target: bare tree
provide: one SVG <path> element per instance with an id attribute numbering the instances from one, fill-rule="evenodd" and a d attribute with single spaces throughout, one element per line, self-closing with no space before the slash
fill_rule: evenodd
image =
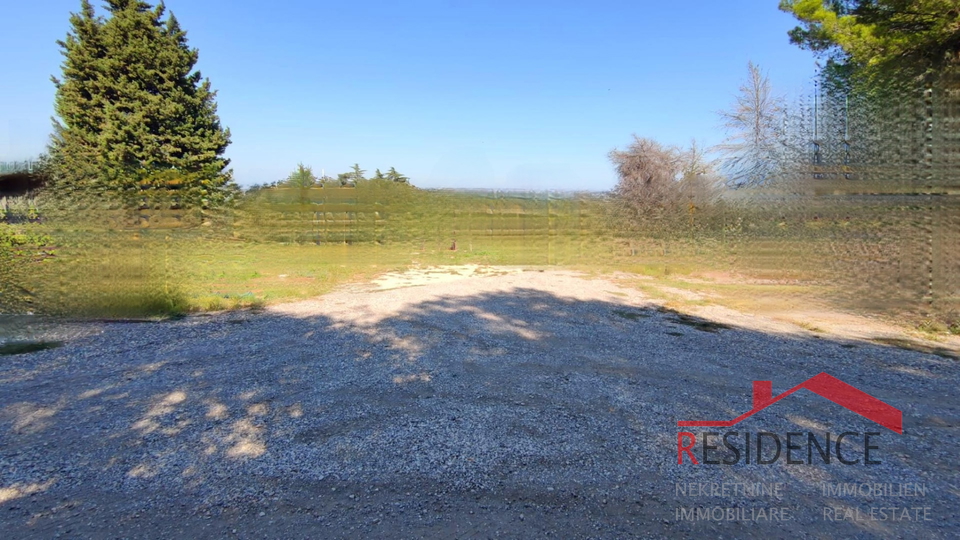
<path id="1" fill-rule="evenodd" d="M 666 146 L 654 140 L 634 136 L 634 141 L 624 150 L 614 150 L 609 155 L 620 179 L 614 191 L 618 200 L 635 215 L 653 215 L 685 201 L 695 204 L 706 204 L 716 194 L 718 181 L 714 162 L 706 158 L 705 150 L 694 141 L 688 149 Z"/>
<path id="2" fill-rule="evenodd" d="M 614 149 L 609 155 L 620 179 L 614 190 L 612 225 L 615 229 L 627 233 L 630 238 L 631 251 L 635 253 L 633 235 L 638 234 L 660 240 L 661 249 L 666 252 L 666 239 L 684 229 L 688 229 L 696 223 L 702 211 L 713 199 L 717 192 L 718 178 L 714 171 L 714 163 L 705 158 L 704 149 L 695 143 L 688 149 L 667 146 L 651 139 L 634 136 L 634 141 L 624 150 Z"/>
<path id="3" fill-rule="evenodd" d="M 659 210 L 678 197 L 679 191 L 679 175 L 681 168 L 681 152 L 673 146 L 665 146 L 654 140 L 634 136 L 634 141 L 624 150 L 612 150 L 609 156 L 615 167 L 620 181 L 615 188 L 615 195 L 628 210 L 637 215 L 646 214 Z"/>
<path id="4" fill-rule="evenodd" d="M 717 165 L 716 161 L 707 158 L 705 149 L 694 140 L 688 149 L 684 150 L 680 153 L 680 195 L 688 204 L 700 207 L 713 202 L 719 193 L 720 180 L 716 171 Z"/>
<path id="5" fill-rule="evenodd" d="M 767 75 L 751 61 L 748 65 L 748 78 L 741 86 L 732 109 L 720 112 L 723 127 L 728 133 L 728 138 L 716 148 L 724 155 L 723 168 L 733 185 L 760 185 L 769 182 L 779 171 L 784 123 L 785 105 L 783 97 L 774 95 Z"/>

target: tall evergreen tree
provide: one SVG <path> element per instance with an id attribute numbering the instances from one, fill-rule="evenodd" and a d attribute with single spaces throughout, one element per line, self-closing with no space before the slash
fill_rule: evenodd
<path id="1" fill-rule="evenodd" d="M 107 0 L 108 18 L 98 17 L 88 0 L 81 0 L 81 11 L 71 16 L 71 33 L 59 43 L 64 57 L 62 78 L 53 78 L 56 89 L 54 132 L 50 149 L 56 179 L 61 188 L 137 196 L 176 190 L 177 197 L 192 204 L 213 205 L 229 191 L 231 175 L 223 154 L 230 141 L 230 131 L 221 127 L 211 83 L 194 69 L 199 51 L 188 46 L 186 34 L 172 13 L 164 19 L 165 7 L 162 2 L 155 7 L 141 0 Z"/>
<path id="2" fill-rule="evenodd" d="M 71 15 L 70 22 L 72 30 L 63 41 L 57 41 L 65 60 L 62 65 L 62 79 L 52 78 L 57 90 L 54 110 L 59 118 L 54 120 L 54 132 L 50 146 L 51 168 L 57 177 L 63 180 L 58 187 L 89 190 L 99 187 L 98 160 L 99 135 L 105 123 L 105 94 L 99 91 L 101 65 L 106 54 L 101 34 L 103 20 L 95 15 L 94 9 L 88 0 L 82 0 L 80 12 Z"/>

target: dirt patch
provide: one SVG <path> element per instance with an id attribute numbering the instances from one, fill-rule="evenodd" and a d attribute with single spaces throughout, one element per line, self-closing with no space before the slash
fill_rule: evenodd
<path id="1" fill-rule="evenodd" d="M 777 279 L 752 277 L 733 272 L 713 271 L 706 271 L 702 272 L 697 272 L 691 276 L 679 277 L 678 279 L 692 283 L 708 283 L 738 285 L 794 285 L 803 283 L 803 280 L 786 278 Z"/>
<path id="2" fill-rule="evenodd" d="M 403 272 L 390 272 L 376 277 L 370 282 L 375 290 L 387 290 L 405 287 L 412 287 L 442 283 L 447 283 L 472 278 L 514 274 L 522 272 L 522 268 L 514 268 L 474 265 L 450 265 L 446 266 L 435 266 L 411 269 Z"/>
<path id="3" fill-rule="evenodd" d="M 875 316 L 867 316 L 843 311 L 834 307 L 824 298 L 830 295 L 824 291 L 813 291 L 809 285 L 800 286 L 800 282 L 750 279 L 733 273 L 710 272 L 702 274 L 713 279 L 681 277 L 670 278 L 673 283 L 683 282 L 692 289 L 688 290 L 665 284 L 648 276 L 635 276 L 617 272 L 609 277 L 625 287 L 634 287 L 646 293 L 652 301 L 687 314 L 726 324 L 739 325 L 756 330 L 850 340 L 863 340 L 897 346 L 894 341 L 902 339 L 915 344 L 913 349 L 923 352 L 939 350 L 941 354 L 953 355 L 960 354 L 960 336 L 944 334 L 934 336 Z"/>

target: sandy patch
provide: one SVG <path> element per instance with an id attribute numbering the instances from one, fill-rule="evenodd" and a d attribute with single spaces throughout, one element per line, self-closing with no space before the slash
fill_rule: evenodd
<path id="1" fill-rule="evenodd" d="M 534 270 L 517 267 L 461 265 L 432 267 L 385 274 L 368 284 L 347 286 L 317 298 L 271 306 L 267 310 L 275 313 L 300 317 L 322 315 L 345 325 L 369 326 L 399 315 L 415 306 L 428 302 L 460 297 L 465 298 L 486 293 L 503 293 L 525 290 L 541 291 L 574 301 L 604 301 L 630 307 L 655 307 L 660 304 L 650 302 L 643 292 L 601 279 L 587 279 L 579 272 L 560 270 Z M 515 325 L 517 332 L 525 332 L 521 325 Z"/>
<path id="2" fill-rule="evenodd" d="M 490 292 L 503 292 L 522 289 L 544 291 L 559 297 L 579 301 L 601 301 L 637 308 L 671 308 L 712 321 L 746 329 L 782 335 L 811 336 L 867 341 L 897 338 L 949 350 L 960 351 L 960 337 L 946 336 L 934 342 L 915 332 L 872 318 L 834 310 L 825 305 L 807 304 L 786 310 L 782 308 L 747 312 L 719 305 L 722 296 L 708 290 L 691 291 L 659 284 L 657 279 L 643 279 L 643 292 L 630 283 L 646 276 L 620 273 L 608 276 L 591 276 L 575 271 L 499 266 L 451 265 L 419 268 L 384 274 L 365 284 L 348 286 L 318 298 L 272 306 L 269 310 L 277 313 L 306 317 L 322 314 L 346 326 L 371 326 L 401 314 L 412 306 L 445 298 L 464 297 Z M 686 305 L 685 301 L 708 302 L 707 305 Z M 516 325 L 506 324 L 518 332 L 528 331 Z"/>
<path id="3" fill-rule="evenodd" d="M 381 275 L 371 281 L 373 288 L 377 290 L 387 290 L 405 287 L 411 287 L 450 282 L 472 278 L 514 274 L 524 272 L 521 268 L 485 266 L 469 265 L 458 265 L 436 266 L 412 269 L 402 272 L 393 272 Z"/>

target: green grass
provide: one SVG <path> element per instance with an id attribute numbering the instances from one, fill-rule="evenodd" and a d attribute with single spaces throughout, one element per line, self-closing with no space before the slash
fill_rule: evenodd
<path id="1" fill-rule="evenodd" d="M 90 219 L 52 219 L 5 230 L 8 246 L 0 252 L 0 300 L 19 298 L 14 310 L 99 318 L 134 318 L 177 315 L 191 312 L 262 308 L 268 304 L 318 296 L 340 285 L 415 266 L 475 264 L 537 267 L 560 266 L 601 276 L 617 272 L 638 276 L 628 284 L 678 307 L 715 303 L 745 311 L 786 310 L 815 301 L 855 311 L 916 313 L 921 330 L 936 333 L 959 328 L 950 314 L 956 299 L 925 305 L 921 315 L 916 305 L 926 292 L 923 272 L 902 262 L 925 264 L 927 255 L 907 240 L 895 247 L 881 243 L 906 236 L 917 216 L 905 214 L 891 223 L 887 209 L 810 202 L 808 207 L 757 208 L 722 208 L 687 222 L 668 235 L 614 233 L 604 226 L 603 203 L 591 198 L 553 199 L 403 191 L 393 199 L 370 199 L 349 190 L 319 191 L 311 197 L 325 197 L 323 204 L 275 200 L 210 217 L 206 226 L 200 217 L 145 212 L 138 215 L 102 214 Z M 737 279 L 714 281 L 708 274 L 724 273 Z M 693 300 L 684 292 L 709 293 L 701 300 Z M 903 251 L 902 259 L 890 259 L 894 247 Z M 456 239 L 457 251 L 448 249 Z"/>
<path id="2" fill-rule="evenodd" d="M 570 255 L 562 239 L 500 236 L 460 242 L 457 251 L 450 251 L 445 240 L 410 242 L 343 244 L 307 244 L 243 241 L 194 230 L 149 230 L 61 231 L 58 257 L 32 267 L 30 289 L 36 304 L 55 314 L 101 318 L 122 318 L 263 307 L 272 303 L 314 297 L 343 284 L 368 280 L 376 275 L 413 266 L 474 264 L 489 265 L 544 265 Z M 531 244 L 542 240 L 544 249 L 531 249 Z"/>

